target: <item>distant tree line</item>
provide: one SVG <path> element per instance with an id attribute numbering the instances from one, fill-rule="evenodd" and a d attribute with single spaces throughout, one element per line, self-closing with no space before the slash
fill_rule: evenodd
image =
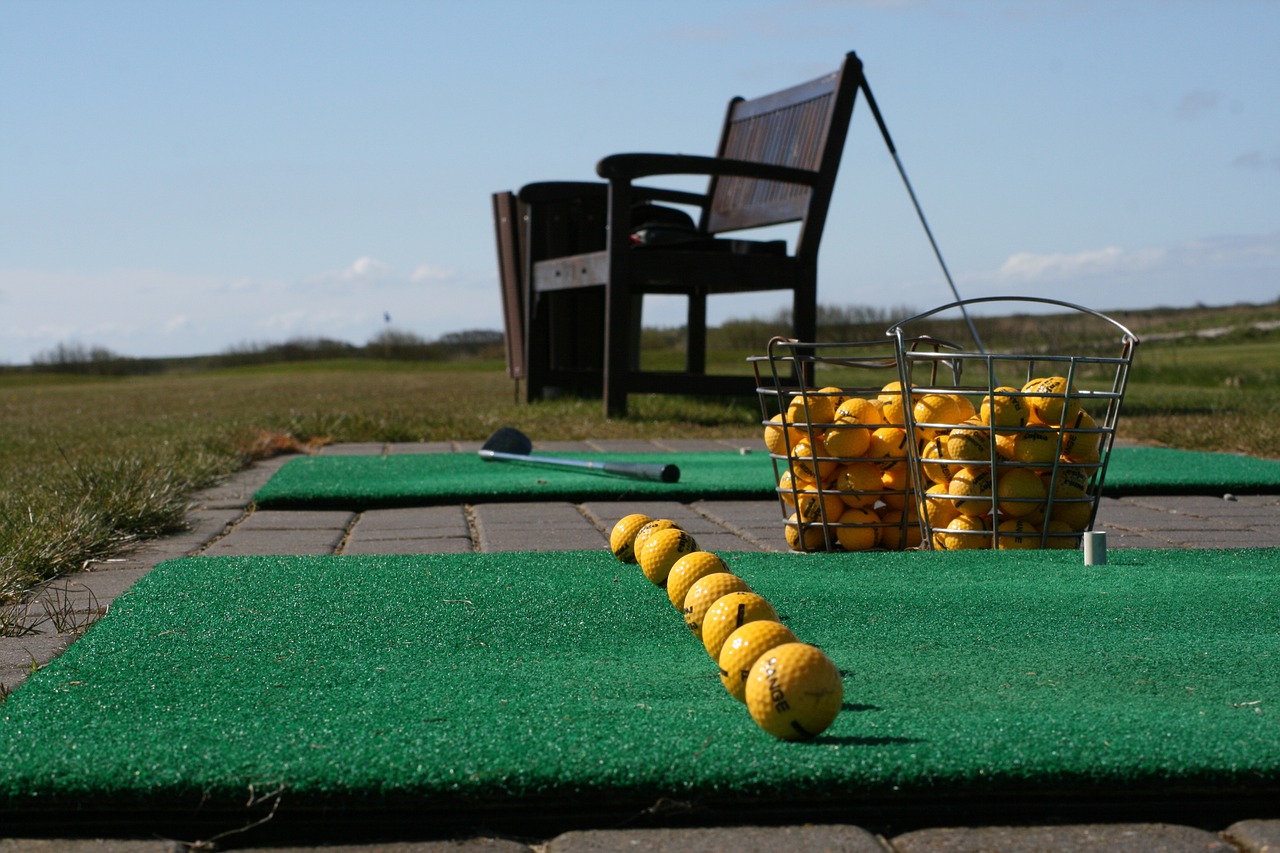
<path id="1" fill-rule="evenodd" d="M 452 332 L 430 341 L 410 332 L 387 327 L 362 346 L 323 337 L 292 339 L 282 343 L 242 343 L 216 355 L 174 359 L 143 359 L 124 356 L 100 346 L 62 343 L 33 357 L 31 371 L 93 375 L 137 375 L 184 367 L 226 367 L 294 361 L 358 358 L 415 361 L 503 360 L 505 353 L 502 331 L 481 329 Z M 1112 329 L 1083 313 L 1052 315 L 1013 314 L 975 319 L 984 344 L 990 351 L 1072 355 L 1109 354 L 1116 339 Z M 908 306 L 818 305 L 817 310 L 818 342 L 883 341 L 887 328 L 918 313 Z M 1173 326 L 1192 328 L 1212 317 L 1216 323 L 1236 313 L 1250 320 L 1273 318 L 1280 299 L 1269 305 L 1187 309 L 1163 308 L 1118 312 L 1116 318 L 1140 333 Z M 709 344 L 713 349 L 763 355 L 770 339 L 791 330 L 791 311 L 784 309 L 771 316 L 729 320 L 708 330 Z M 970 350 L 974 345 L 965 324 L 950 311 L 946 319 L 931 320 L 909 332 L 928 334 Z M 642 348 L 649 351 L 681 350 L 687 341 L 685 327 L 643 329 Z M 1265 332 L 1243 327 L 1237 334 L 1271 335 L 1272 325 Z"/>
<path id="2" fill-rule="evenodd" d="M 147 360 L 131 358 L 121 355 L 101 346 L 87 346 L 76 343 L 62 343 L 38 354 L 32 358 L 33 369 L 42 372 L 108 376 L 131 375 L 159 372 L 160 366 L 149 364 Z"/>
<path id="3" fill-rule="evenodd" d="M 265 343 L 242 344 L 215 358 L 221 365 L 230 366 L 288 361 L 300 361 L 345 358 L 365 358 L 416 361 L 446 361 L 500 358 L 504 356 L 503 333 L 495 330 L 470 330 L 445 334 L 436 340 L 427 340 L 413 333 L 392 328 L 384 330 L 372 338 L 363 346 L 325 338 L 300 338 L 281 343 Z"/>

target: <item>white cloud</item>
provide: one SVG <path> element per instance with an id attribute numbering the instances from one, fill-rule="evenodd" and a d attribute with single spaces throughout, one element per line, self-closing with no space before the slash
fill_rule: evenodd
<path id="1" fill-rule="evenodd" d="M 452 280 L 456 277 L 456 271 L 450 268 L 438 267 L 427 264 L 419 264 L 410 275 L 410 281 L 414 283 L 431 282 L 446 282 Z"/>
<path id="2" fill-rule="evenodd" d="M 1271 233 L 1226 235 L 1190 240 L 1168 246 L 1131 249 L 1115 246 L 1072 252 L 1039 253 L 1021 252 L 1009 256 L 999 267 L 986 271 L 966 272 L 956 277 L 964 298 L 997 297 L 1024 294 L 1047 296 L 1103 310 L 1199 304 L 1268 303 L 1280 297 L 1280 232 Z"/>
<path id="3" fill-rule="evenodd" d="M 336 275 L 341 281 L 370 281 L 382 279 L 391 272 L 391 267 L 387 264 L 371 257 L 364 256 L 357 259 L 348 267 L 340 271 Z"/>
<path id="4" fill-rule="evenodd" d="M 1131 251 L 1112 246 L 1100 249 L 1069 253 L 1038 254 L 1034 253 L 1018 253 L 1009 257 L 993 276 L 999 282 L 1028 284 L 1151 269 L 1163 261 L 1166 255 L 1164 249 L 1147 249 Z"/>

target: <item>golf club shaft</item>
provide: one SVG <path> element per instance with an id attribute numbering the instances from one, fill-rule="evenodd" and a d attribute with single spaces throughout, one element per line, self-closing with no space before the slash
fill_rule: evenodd
<path id="1" fill-rule="evenodd" d="M 677 482 L 679 477 L 679 469 L 676 465 L 658 463 L 652 464 L 644 463 L 580 460 L 509 453 L 491 450 L 480 450 L 479 454 L 484 458 L 567 467 L 584 468 L 624 477 L 670 483 Z"/>

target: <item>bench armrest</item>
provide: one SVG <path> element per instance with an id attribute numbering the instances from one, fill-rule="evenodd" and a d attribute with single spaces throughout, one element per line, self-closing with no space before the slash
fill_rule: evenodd
<path id="1" fill-rule="evenodd" d="M 521 202 L 533 205 L 574 201 L 596 201 L 603 203 L 607 201 L 608 184 L 603 182 L 552 181 L 527 184 L 519 190 L 518 197 Z M 633 186 L 633 197 L 638 201 L 658 201 L 699 206 L 706 205 L 706 194 L 644 186 Z"/>
<path id="2" fill-rule="evenodd" d="M 625 180 L 655 175 L 690 174 L 735 176 L 811 186 L 818 181 L 819 173 L 805 169 L 747 161 L 694 155 L 646 154 L 632 153 L 607 156 L 597 164 L 597 174 L 609 180 Z"/>

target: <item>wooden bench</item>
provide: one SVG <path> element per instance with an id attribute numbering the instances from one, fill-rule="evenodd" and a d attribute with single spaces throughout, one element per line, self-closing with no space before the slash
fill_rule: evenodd
<path id="1" fill-rule="evenodd" d="M 509 277 L 504 270 L 504 292 L 522 297 L 520 331 L 527 399 L 537 399 L 554 387 L 602 395 L 607 417 L 626 415 L 628 393 L 755 395 L 755 380 L 746 374 L 716 375 L 706 373 L 707 296 L 720 294 L 788 290 L 792 292 L 792 335 L 801 341 L 816 339 L 818 249 L 862 73 L 861 62 L 850 52 L 837 72 L 763 97 L 730 100 L 715 155 L 617 154 L 601 160 L 596 171 L 607 183 L 535 183 L 521 189 L 515 202 L 519 245 L 508 249 L 521 259 Z M 685 370 L 643 371 L 639 360 L 642 299 L 649 294 L 683 295 L 688 299 Z M 648 242 L 634 231 L 656 212 L 674 205 L 693 209 L 688 227 L 656 228 L 663 239 Z M 725 234 L 787 223 L 800 223 L 792 250 L 784 242 L 729 239 Z M 638 185 L 635 181 L 661 175 L 707 175 L 707 191 L 696 193 Z"/>

